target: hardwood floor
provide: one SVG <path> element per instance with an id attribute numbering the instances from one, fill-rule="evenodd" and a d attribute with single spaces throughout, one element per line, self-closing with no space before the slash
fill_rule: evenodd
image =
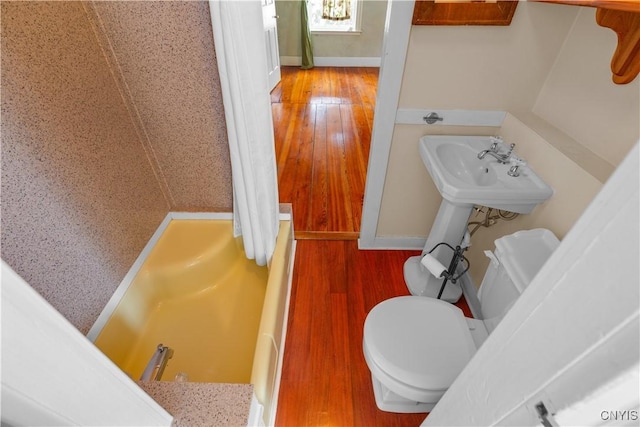
<path id="1" fill-rule="evenodd" d="M 287 335 L 276 423 L 278 426 L 418 426 L 425 418 L 425 414 L 398 414 L 379 411 L 375 405 L 370 374 L 362 353 L 363 326 L 366 315 L 377 303 L 392 297 L 408 294 L 403 278 L 402 268 L 405 260 L 420 251 L 359 251 L 355 241 L 299 240 L 296 252 Z M 457 303 L 468 316 L 472 316 L 465 302 Z"/>
<path id="2" fill-rule="evenodd" d="M 296 238 L 357 239 L 359 233 L 378 75 L 378 68 L 340 67 L 318 67 L 308 70 L 302 70 L 297 67 L 282 67 L 282 80 L 271 93 L 272 110 L 274 123 L 280 202 L 292 203 Z"/>
<path id="3" fill-rule="evenodd" d="M 359 251 L 355 240 L 359 233 L 378 72 L 378 68 L 314 68 L 306 71 L 283 66 L 281 82 L 271 94 L 275 133 L 280 199 L 282 203 L 292 203 L 295 233 L 298 241 L 294 268 L 289 315 L 276 425 L 288 427 L 317 426 L 418 426 L 424 419 L 426 414 L 397 414 L 380 411 L 375 404 L 370 374 L 362 352 L 363 326 L 367 313 L 378 303 L 391 297 L 408 294 L 403 277 L 403 262 L 420 251 Z M 458 304 L 470 316 L 466 302 Z"/>

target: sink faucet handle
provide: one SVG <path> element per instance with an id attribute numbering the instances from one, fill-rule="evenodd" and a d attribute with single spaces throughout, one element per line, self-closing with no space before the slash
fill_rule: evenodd
<path id="1" fill-rule="evenodd" d="M 508 175 L 512 177 L 516 177 L 520 176 L 520 168 L 521 168 L 527 165 L 527 162 L 523 159 L 514 154 L 512 154 L 509 159 L 511 166 L 507 174 Z"/>
<path id="2" fill-rule="evenodd" d="M 498 136 L 490 136 L 489 139 L 491 143 L 490 150 L 494 152 L 498 152 L 499 149 L 502 144 L 504 144 L 502 137 Z"/>
<path id="3" fill-rule="evenodd" d="M 507 173 L 507 175 L 508 175 L 512 177 L 518 177 L 520 176 L 519 165 L 514 164 L 514 165 L 511 166 Z"/>
<path id="4" fill-rule="evenodd" d="M 512 154 L 509 160 L 512 165 L 517 166 L 525 166 L 527 165 L 527 161 L 521 158 L 514 154 Z"/>

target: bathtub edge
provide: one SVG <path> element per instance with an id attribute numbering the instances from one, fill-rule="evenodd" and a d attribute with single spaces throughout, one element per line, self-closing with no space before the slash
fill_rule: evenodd
<path id="1" fill-rule="evenodd" d="M 94 323 L 86 336 L 91 342 L 95 342 L 96 339 L 117 307 L 123 297 L 151 251 L 173 218 L 170 211 L 160 224 L 139 255 L 118 286 Z"/>
<path id="2" fill-rule="evenodd" d="M 274 275 L 270 273 L 270 277 L 257 339 L 253 367 L 251 377 L 251 382 L 254 386 L 254 393 L 259 403 L 263 406 L 262 411 L 265 425 L 272 425 L 275 420 L 286 337 L 292 281 L 292 276 L 296 244 L 294 236 L 293 220 L 289 218 L 280 221 L 286 221 L 288 230 L 285 242 L 282 242 L 283 232 L 281 228 L 272 266 L 276 271 Z"/>
<path id="3" fill-rule="evenodd" d="M 293 235 L 293 220 L 292 222 L 291 237 L 292 239 L 291 256 L 289 261 L 288 272 L 287 294 L 284 311 L 285 310 L 284 324 L 282 333 L 280 353 L 278 359 L 278 365 L 274 388 L 274 395 L 272 399 L 272 405 L 270 419 L 268 425 L 275 425 L 275 419 L 276 419 L 280 388 L 286 343 L 286 339 L 288 327 L 288 321 L 290 305 L 293 273 L 297 243 Z"/>

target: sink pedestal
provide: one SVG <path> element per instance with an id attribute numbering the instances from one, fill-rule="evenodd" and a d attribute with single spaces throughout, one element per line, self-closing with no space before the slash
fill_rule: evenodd
<path id="1" fill-rule="evenodd" d="M 404 279 L 412 295 L 436 298 L 444 279 L 434 277 L 420 262 L 423 256 L 439 243 L 446 242 L 454 248 L 461 243 L 467 228 L 467 224 L 473 210 L 474 204 L 455 204 L 447 200 L 443 199 L 421 256 L 410 257 L 404 264 Z M 448 281 L 443 293 L 441 299 L 450 302 L 457 302 L 463 292 L 458 284 L 454 284 Z M 432 253 L 438 261 L 448 268 L 454 253 L 448 247 L 440 246 Z"/>

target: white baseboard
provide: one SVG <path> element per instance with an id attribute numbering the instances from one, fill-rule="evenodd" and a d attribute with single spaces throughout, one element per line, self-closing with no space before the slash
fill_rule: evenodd
<path id="1" fill-rule="evenodd" d="M 170 219 L 181 220 L 233 220 L 233 213 L 229 212 L 169 212 L 168 216 Z"/>
<path id="2" fill-rule="evenodd" d="M 362 250 L 422 250 L 426 242 L 426 238 L 418 237 L 375 237 L 373 241 L 367 242 L 362 239 L 358 239 L 358 248 Z"/>
<path id="3" fill-rule="evenodd" d="M 380 57 L 314 57 L 314 65 L 317 66 L 340 67 L 379 67 L 381 62 Z M 303 63 L 301 57 L 295 56 L 280 56 L 281 66 L 299 66 Z"/>

